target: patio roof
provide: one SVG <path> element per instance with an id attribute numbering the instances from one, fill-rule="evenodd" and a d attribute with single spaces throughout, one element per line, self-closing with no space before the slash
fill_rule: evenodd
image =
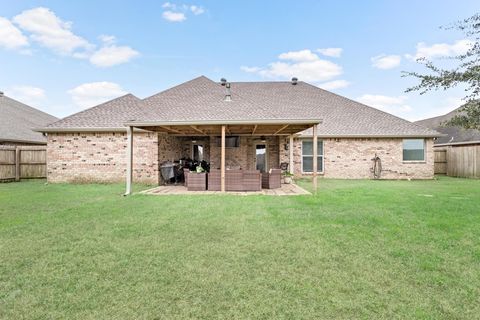
<path id="1" fill-rule="evenodd" d="M 221 131 L 224 125 L 227 135 L 290 135 L 299 133 L 309 128 L 322 122 L 321 120 L 314 120 L 310 119 L 300 120 L 286 120 L 273 119 L 271 120 L 266 119 L 262 120 L 240 120 L 188 121 L 142 122 L 132 121 L 125 123 L 125 126 L 151 131 L 167 133 L 171 135 L 201 136 L 218 135 Z"/>

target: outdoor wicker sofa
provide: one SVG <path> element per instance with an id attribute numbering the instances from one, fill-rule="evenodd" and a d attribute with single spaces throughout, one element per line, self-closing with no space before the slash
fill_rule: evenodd
<path id="1" fill-rule="evenodd" d="M 242 170 L 240 169 L 236 170 L 225 170 L 225 191 L 260 191 L 262 186 L 261 183 L 261 175 L 260 171 L 256 170 Z M 221 191 L 221 170 L 211 170 L 208 174 L 208 190 L 213 191 Z"/>

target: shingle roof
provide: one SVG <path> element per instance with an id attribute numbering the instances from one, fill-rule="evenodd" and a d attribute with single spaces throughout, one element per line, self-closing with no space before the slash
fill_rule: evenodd
<path id="1" fill-rule="evenodd" d="M 465 129 L 461 127 L 457 126 L 449 127 L 451 126 L 441 126 L 444 122 L 449 120 L 455 116 L 459 111 L 460 107 L 444 115 L 426 119 L 417 121 L 415 123 L 424 127 L 432 129 L 444 134 L 444 136 L 438 138 L 435 142 L 435 144 L 457 143 L 464 142 L 471 142 L 480 141 L 480 130 L 470 129 Z"/>
<path id="2" fill-rule="evenodd" d="M 142 100 L 131 94 L 128 94 L 69 116 L 48 125 L 47 128 L 57 128 L 61 129 L 76 128 L 114 128 L 118 129 L 123 128 L 126 121 L 137 119 L 145 115 L 145 107 L 142 103 Z"/>
<path id="3" fill-rule="evenodd" d="M 45 126 L 52 122 L 58 120 L 57 118 L 13 99 L 3 95 L 4 96 L 0 96 L 0 141 L 20 142 L 31 143 L 46 143 L 46 138 L 41 134 L 43 133 L 33 131 L 32 129 Z"/>
<path id="4" fill-rule="evenodd" d="M 48 130 L 75 128 L 86 128 L 103 127 L 122 128 L 125 122 L 132 120 L 148 122 L 190 121 L 265 120 L 287 120 L 322 119 L 323 123 L 318 127 L 320 136 L 434 136 L 438 133 L 389 114 L 319 88 L 304 82 L 298 82 L 296 86 L 288 82 L 231 82 L 232 101 L 225 101 L 225 87 L 205 77 L 201 76 L 142 100 L 130 95 L 122 97 L 63 119 L 49 126 Z"/>

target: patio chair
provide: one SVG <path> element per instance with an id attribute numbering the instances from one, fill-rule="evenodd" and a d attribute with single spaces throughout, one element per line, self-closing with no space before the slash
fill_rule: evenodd
<path id="1" fill-rule="evenodd" d="M 280 169 L 270 169 L 269 172 L 262 173 L 262 188 L 267 189 L 273 189 L 280 188 L 281 186 L 281 176 L 282 170 Z"/>

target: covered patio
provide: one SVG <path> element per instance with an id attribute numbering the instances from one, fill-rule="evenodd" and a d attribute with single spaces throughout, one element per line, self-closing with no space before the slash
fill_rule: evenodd
<path id="1" fill-rule="evenodd" d="M 317 144 L 317 126 L 322 120 L 302 119 L 274 119 L 270 120 L 235 120 L 223 121 L 217 120 L 213 121 L 209 120 L 183 121 L 168 121 L 164 122 L 158 121 L 147 122 L 141 121 L 130 121 L 125 124 L 127 128 L 127 157 L 126 180 L 126 190 L 125 194 L 128 195 L 132 193 L 134 146 L 134 130 L 143 130 L 161 133 L 165 134 L 169 136 L 180 137 L 218 138 L 220 142 L 220 164 L 218 167 L 220 174 L 220 185 L 219 192 L 223 193 L 226 192 L 226 173 L 228 169 L 226 165 L 226 149 L 227 151 L 226 140 L 229 137 L 256 137 L 264 139 L 267 137 L 279 137 L 288 138 L 289 163 L 289 167 L 293 169 L 293 139 L 295 135 L 307 129 L 312 128 L 313 132 L 313 155 L 315 159 L 318 155 Z M 313 161 L 313 173 L 312 177 L 313 189 L 317 190 L 317 162 Z M 280 163 L 275 165 L 279 167 Z"/>

